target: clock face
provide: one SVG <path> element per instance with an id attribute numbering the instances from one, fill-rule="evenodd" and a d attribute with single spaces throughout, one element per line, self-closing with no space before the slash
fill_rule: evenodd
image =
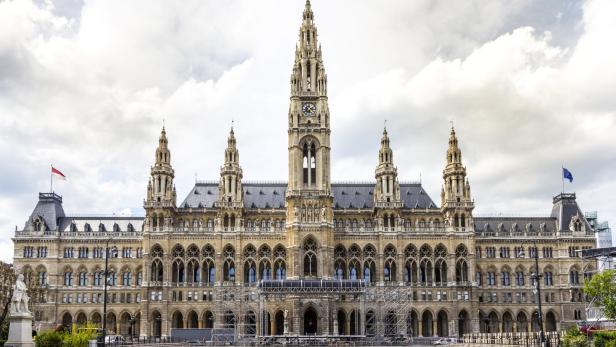
<path id="1" fill-rule="evenodd" d="M 316 105 L 313 103 L 307 102 L 309 103 L 304 103 L 302 106 L 302 111 L 305 116 L 314 116 L 316 112 Z"/>

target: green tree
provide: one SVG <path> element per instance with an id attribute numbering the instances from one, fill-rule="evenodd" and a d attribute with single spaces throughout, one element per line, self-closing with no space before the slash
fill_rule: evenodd
<path id="1" fill-rule="evenodd" d="M 616 270 L 606 270 L 593 276 L 590 280 L 586 280 L 584 284 L 584 290 L 585 294 L 592 298 L 594 306 L 602 309 L 606 318 L 612 320 L 616 319 Z"/>

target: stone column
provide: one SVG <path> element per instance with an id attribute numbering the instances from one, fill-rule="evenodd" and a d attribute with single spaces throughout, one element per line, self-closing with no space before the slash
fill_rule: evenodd
<path id="1" fill-rule="evenodd" d="M 423 337 L 423 319 L 419 319 L 418 317 L 418 329 L 417 336 L 419 337 Z"/>

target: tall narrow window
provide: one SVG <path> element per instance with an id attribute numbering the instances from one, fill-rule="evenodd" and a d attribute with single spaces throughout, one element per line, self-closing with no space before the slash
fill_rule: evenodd
<path id="1" fill-rule="evenodd" d="M 310 185 L 314 185 L 316 181 L 316 154 L 315 145 L 313 144 L 311 145 L 310 156 L 310 168 L 311 172 L 309 178 L 310 176 Z"/>
<path id="2" fill-rule="evenodd" d="M 304 184 L 308 184 L 308 148 L 307 144 L 304 144 L 303 151 L 303 182 Z"/>

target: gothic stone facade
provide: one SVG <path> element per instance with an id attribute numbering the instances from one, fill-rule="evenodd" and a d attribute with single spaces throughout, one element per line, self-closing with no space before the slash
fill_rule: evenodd
<path id="1" fill-rule="evenodd" d="M 594 269 L 594 264 L 584 265 L 574 250 L 594 247 L 594 232 L 576 204 L 574 193 L 555 196 L 550 216 L 481 218 L 473 216 L 474 202 L 455 131 L 451 130 L 447 148 L 439 208 L 418 183 L 400 184 L 387 131 L 383 132 L 373 184 L 330 183 L 330 117 L 327 94 L 327 80 L 310 3 L 306 3 L 291 76 L 291 93 L 288 117 L 288 183 L 244 183 L 236 139 L 231 129 L 218 182 L 197 182 L 186 198 L 177 206 L 171 155 L 165 130 L 161 133 L 144 202 L 145 218 L 103 217 L 77 217 L 64 214 L 61 197 L 53 193 L 43 193 L 23 229 L 15 232 L 15 265 L 42 288 L 35 310 L 37 325 L 102 322 L 105 243 L 111 237 L 107 329 L 118 334 L 149 336 L 169 335 L 172 328 L 234 327 L 239 335 L 283 334 L 286 320 L 290 334 L 379 335 L 397 333 L 418 336 L 456 336 L 466 332 L 504 332 L 537 330 L 536 305 L 530 275 L 534 270 L 534 253 L 538 252 L 545 329 L 561 329 L 585 318 L 581 285 L 584 275 Z M 363 280 L 366 285 L 359 293 L 283 291 L 265 296 L 258 285 L 263 279 L 334 279 Z"/>

